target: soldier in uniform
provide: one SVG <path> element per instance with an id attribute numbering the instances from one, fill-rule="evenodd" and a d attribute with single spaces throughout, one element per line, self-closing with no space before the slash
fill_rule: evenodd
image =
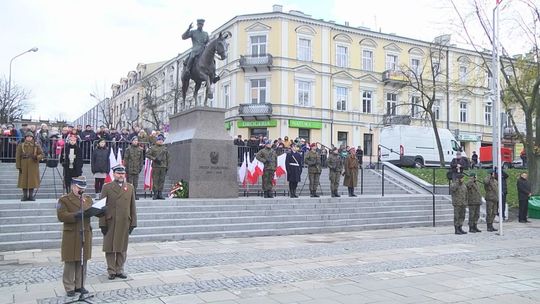
<path id="1" fill-rule="evenodd" d="M 153 192 L 153 199 L 165 199 L 162 194 L 163 189 L 164 187 L 165 179 L 168 169 L 170 156 L 166 146 L 165 147 L 164 142 L 165 138 L 163 134 L 159 134 L 156 139 L 156 144 L 151 147 L 148 151 L 146 157 L 152 161 L 152 170 Z"/>
<path id="2" fill-rule="evenodd" d="M 127 181 L 133 185 L 135 193 L 136 200 L 138 199 L 137 192 L 137 187 L 139 179 L 139 175 L 142 170 L 144 162 L 143 149 L 139 145 L 137 136 L 133 136 L 131 140 L 131 144 L 126 150 L 124 154 L 124 163 L 126 168 L 127 176 Z"/>
<path id="3" fill-rule="evenodd" d="M 203 19 L 197 19 L 197 29 L 191 30 L 193 26 L 191 23 L 186 31 L 182 35 L 182 39 L 185 40 L 191 38 L 192 43 L 192 47 L 191 52 L 188 58 L 185 62 L 184 72 L 190 74 L 195 58 L 199 56 L 203 51 L 205 47 L 209 40 L 209 36 L 208 33 L 202 30 L 205 20 Z"/>
<path id="4" fill-rule="evenodd" d="M 305 158 L 305 162 L 308 166 L 309 184 L 310 189 L 311 197 L 320 197 L 317 193 L 317 188 L 320 183 L 321 167 L 321 159 L 320 154 L 316 152 L 317 147 L 315 143 L 310 144 L 310 151 L 306 153 Z"/>
<path id="5" fill-rule="evenodd" d="M 486 194 L 485 198 L 486 200 L 486 215 L 487 231 L 492 232 L 498 230 L 494 228 L 493 223 L 495 216 L 497 212 L 498 200 L 498 187 L 497 174 L 496 170 L 491 170 L 491 174 L 484 179 L 484 187 Z"/>
<path id="6" fill-rule="evenodd" d="M 331 197 L 341 197 L 338 193 L 338 189 L 341 175 L 343 170 L 343 160 L 339 155 L 337 147 L 334 147 L 331 152 L 328 158 L 327 163 L 329 170 L 329 174 L 331 193 Z"/>
<path id="7" fill-rule="evenodd" d="M 272 189 L 273 191 L 273 186 L 272 182 L 276 168 L 277 164 L 277 157 L 276 152 L 272 150 L 272 144 L 270 140 L 267 140 L 263 143 L 265 144 L 264 148 L 259 151 L 255 156 L 257 160 L 264 164 L 263 174 L 262 179 L 262 189 L 264 194 L 264 198 L 273 198 Z"/>
<path id="8" fill-rule="evenodd" d="M 80 236 L 82 214 L 81 211 L 81 195 L 84 210 L 89 209 L 92 205 L 92 199 L 89 195 L 82 194 L 87 185 L 86 178 L 83 176 L 73 178 L 70 193 L 62 196 L 59 200 L 57 206 L 57 216 L 59 221 L 63 222 L 63 228 L 61 248 L 61 258 L 64 263 L 63 280 L 63 284 L 68 296 L 74 296 L 76 292 L 83 294 L 89 293 L 82 284 L 86 277 L 87 261 L 91 259 L 92 249 L 92 229 L 90 221 L 87 217 L 84 222 L 84 258 L 83 268 L 81 272 L 81 234 Z"/>
<path id="9" fill-rule="evenodd" d="M 107 199 L 106 206 L 105 216 L 100 218 L 99 223 L 101 231 L 104 236 L 103 241 L 103 250 L 105 254 L 107 265 L 108 279 L 112 280 L 117 277 L 124 279 L 127 277 L 124 271 L 129 236 L 137 225 L 137 218 L 135 200 L 135 195 L 133 186 L 125 181 L 126 168 L 120 164 L 112 168 L 114 177 L 114 181 L 106 184 L 103 187 L 101 197 Z"/>
<path id="10" fill-rule="evenodd" d="M 454 208 L 454 220 L 455 234 L 459 235 L 463 234 L 467 234 L 467 232 L 463 231 L 462 227 L 465 217 L 467 202 L 467 187 L 463 181 L 464 173 L 457 173 L 455 177 L 457 178 L 451 183 L 450 190 L 452 198 L 452 204 Z"/>
<path id="11" fill-rule="evenodd" d="M 302 155 L 298 152 L 300 148 L 296 145 L 294 143 L 291 147 L 291 152 L 286 155 L 285 164 L 286 162 L 287 179 L 289 183 L 290 198 L 298 198 L 296 191 L 298 183 L 301 181 L 301 177 L 303 166 L 303 159 Z"/>
<path id="12" fill-rule="evenodd" d="M 34 135 L 32 132 L 26 132 L 24 142 L 17 145 L 16 152 L 16 167 L 19 172 L 17 188 L 23 188 L 23 196 L 20 201 L 36 201 L 33 193 L 35 188 L 38 188 L 40 183 L 39 172 L 39 163 L 44 157 L 43 152 L 39 144 L 35 144 Z"/>
<path id="13" fill-rule="evenodd" d="M 469 221 L 468 219 L 469 227 L 469 232 L 474 233 L 482 231 L 478 229 L 477 225 L 480 213 L 480 206 L 482 202 L 482 196 L 480 192 L 480 187 L 477 182 L 476 175 L 475 173 L 469 173 L 470 178 L 466 185 L 467 187 L 467 195 L 469 214 Z"/>
<path id="14" fill-rule="evenodd" d="M 350 147 L 348 156 L 344 159 L 344 176 L 345 176 L 343 185 L 348 188 L 349 197 L 356 197 L 354 190 L 357 185 L 358 181 L 358 173 L 359 165 L 358 160 L 356 156 L 355 147 Z"/>
<path id="15" fill-rule="evenodd" d="M 73 177 L 82 176 L 83 158 L 82 149 L 78 146 L 77 141 L 77 137 L 71 134 L 68 138 L 67 143 L 64 147 L 63 152 L 60 157 L 60 162 L 63 166 L 64 180 L 66 189 L 66 193 L 70 193 L 71 183 Z"/>

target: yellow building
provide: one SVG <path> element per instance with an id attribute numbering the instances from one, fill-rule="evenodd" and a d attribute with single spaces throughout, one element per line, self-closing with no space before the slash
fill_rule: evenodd
<path id="1" fill-rule="evenodd" d="M 213 37 L 222 32 L 228 32 L 233 36 L 228 39 L 227 60 L 216 62 L 221 79 L 215 86 L 211 106 L 226 108 L 225 126 L 231 136 L 241 135 L 245 138 L 262 134 L 272 139 L 287 136 L 292 139 L 300 137 L 329 146 L 336 145 L 362 146 L 366 155 L 376 155 L 380 129 L 390 123 L 409 123 L 413 125 L 431 125 L 418 105 L 421 94 L 406 84 L 404 76 L 414 72 L 429 80 L 435 72 L 436 101 L 432 107 L 440 128 L 448 128 L 454 133 L 469 155 L 481 145 L 492 141 L 492 125 L 494 118 L 489 92 L 489 78 L 480 57 L 475 52 L 450 45 L 449 37 L 443 35 L 429 42 L 373 31 L 369 29 L 317 19 L 298 11 L 283 12 L 281 5 L 274 5 L 271 12 L 236 16 L 211 33 Z M 162 96 L 160 109 L 165 127 L 169 115 L 182 110 L 171 92 L 178 92 L 178 71 L 189 50 L 161 64 L 147 76 L 153 77 L 157 87 L 157 97 Z M 128 76 L 127 83 L 113 88 L 116 117 L 120 117 L 129 103 L 137 105 L 139 113 L 146 111 L 134 95 L 141 90 L 134 90 L 127 94 L 130 86 Z M 138 123 L 148 126 L 139 114 Z M 513 115 L 519 120 L 518 112 Z"/>

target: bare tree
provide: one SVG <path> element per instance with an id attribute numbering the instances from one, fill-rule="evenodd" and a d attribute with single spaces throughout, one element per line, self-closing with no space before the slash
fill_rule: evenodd
<path id="1" fill-rule="evenodd" d="M 169 95 L 167 94 L 158 98 L 157 94 L 158 84 L 156 77 L 150 77 L 142 80 L 142 86 L 143 90 L 142 97 L 142 103 L 143 107 L 142 112 L 142 120 L 152 125 L 153 129 L 159 130 L 163 123 L 162 117 L 164 112 L 162 106 L 166 101 L 165 96 Z"/>
<path id="2" fill-rule="evenodd" d="M 512 43 L 514 48 L 517 41 L 523 43 L 521 56 L 511 56 L 508 51 L 508 45 L 501 41 L 502 56 L 500 58 L 500 68 L 502 81 L 501 86 L 505 108 L 517 107 L 522 110 L 525 121 L 525 134 L 521 134 L 514 122 L 514 128 L 523 144 L 528 158 L 528 171 L 533 193 L 540 194 L 540 120 L 536 119 L 540 116 L 540 10 L 538 2 L 531 0 L 516 0 L 512 1 L 502 2 L 503 7 L 502 14 L 508 17 L 500 19 L 500 28 L 511 31 Z M 472 32 L 473 24 L 481 24 L 483 38 L 493 43 L 493 27 L 490 21 L 490 11 L 483 5 L 486 3 L 476 0 L 471 2 L 471 9 L 474 13 L 468 15 L 450 0 L 460 20 L 461 27 L 468 42 L 482 58 L 491 75 L 491 65 L 489 56 L 478 47 L 475 43 L 477 39 Z M 505 37 L 504 32 L 498 37 Z"/>
<path id="3" fill-rule="evenodd" d="M 0 79 L 0 123 L 6 123 L 15 120 L 21 119 L 24 114 L 28 113 L 31 108 L 28 100 L 30 92 L 16 85 L 11 85 L 10 96 L 8 100 L 8 82 L 4 79 Z"/>

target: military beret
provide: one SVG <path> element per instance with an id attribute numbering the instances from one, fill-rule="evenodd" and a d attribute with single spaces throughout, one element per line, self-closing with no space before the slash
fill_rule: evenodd
<path id="1" fill-rule="evenodd" d="M 34 134 L 33 133 L 29 131 L 30 132 L 26 132 L 25 135 L 25 137 L 34 137 Z"/>

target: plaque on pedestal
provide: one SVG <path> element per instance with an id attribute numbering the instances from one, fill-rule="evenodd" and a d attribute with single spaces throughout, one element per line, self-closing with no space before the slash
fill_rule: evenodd
<path id="1" fill-rule="evenodd" d="M 196 107 L 177 114 L 169 118 L 170 130 L 167 139 L 168 149 L 170 153 L 171 163 L 168 172 L 169 179 L 174 182 L 183 179 L 189 181 L 189 198 L 231 198 L 238 197 L 237 166 L 237 148 L 233 144 L 233 140 L 225 130 L 224 125 L 224 118 L 225 110 L 221 109 L 205 107 Z"/>

